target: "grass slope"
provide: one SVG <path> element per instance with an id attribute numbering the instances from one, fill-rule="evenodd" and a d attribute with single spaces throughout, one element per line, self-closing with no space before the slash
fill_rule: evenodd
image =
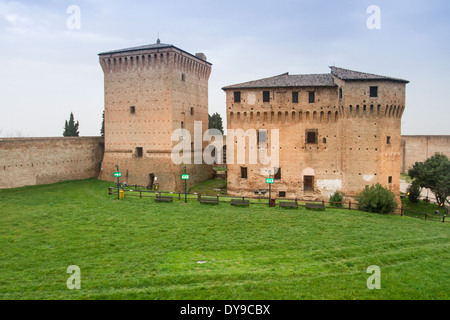
<path id="1" fill-rule="evenodd" d="M 317 211 L 280 209 L 256 205 L 246 208 L 235 208 L 225 204 L 211 206 L 192 201 L 185 205 L 180 202 L 155 204 L 153 199 L 127 198 L 120 202 L 107 195 L 106 187 L 112 184 L 91 179 L 50 185 L 0 191 L 0 299 L 446 299 L 450 298 L 450 234 L 448 225 L 405 217 L 378 215 L 346 210 L 328 209 L 324 212 Z M 66 272 L 68 265 L 77 265 L 81 268 L 82 290 L 67 290 L 66 283 L 69 276 Z M 365 283 L 370 275 L 365 271 L 371 264 L 381 267 L 381 290 L 368 290 Z"/>

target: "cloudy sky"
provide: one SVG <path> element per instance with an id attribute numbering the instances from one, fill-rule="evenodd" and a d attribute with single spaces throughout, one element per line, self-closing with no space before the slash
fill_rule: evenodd
<path id="1" fill-rule="evenodd" d="M 225 95 L 221 88 L 228 85 L 280 74 L 328 73 L 331 65 L 360 71 L 408 79 L 406 109 L 402 122 L 402 134 L 450 135 L 450 104 L 445 96 L 450 90 L 450 0 L 369 0 L 312 1 L 288 0 L 243 0 L 155 1 L 83 0 L 0 1 L 0 136 L 61 136 L 65 122 L 71 111 L 80 122 L 81 136 L 99 136 L 103 106 L 103 74 L 98 61 L 98 53 L 110 50 L 155 43 L 159 32 L 162 43 L 172 44 L 191 53 L 204 52 L 214 67 L 209 84 L 209 113 L 220 112 L 225 119 Z M 370 5 L 377 5 L 381 12 L 380 29 L 369 29 L 366 22 L 373 14 L 366 12 Z M 77 24 L 70 7 L 76 5 L 80 10 L 80 29 L 68 28 Z"/>

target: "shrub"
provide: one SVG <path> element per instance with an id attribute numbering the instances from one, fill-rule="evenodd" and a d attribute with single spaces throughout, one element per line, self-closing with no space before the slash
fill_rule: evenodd
<path id="1" fill-rule="evenodd" d="M 337 191 L 332 195 L 330 197 L 330 205 L 331 207 L 342 208 L 343 206 L 344 197 L 343 196 L 339 191 Z"/>
<path id="2" fill-rule="evenodd" d="M 379 184 L 370 186 L 366 186 L 364 190 L 355 197 L 358 202 L 358 208 L 363 211 L 383 214 L 387 214 L 391 213 L 396 209 L 398 205 L 395 199 L 395 195 L 389 190 L 385 188 Z"/>
<path id="3" fill-rule="evenodd" d="M 411 203 L 418 203 L 420 195 L 421 195 L 421 189 L 420 185 L 417 180 L 414 180 L 407 190 L 407 194 L 408 198 Z"/>

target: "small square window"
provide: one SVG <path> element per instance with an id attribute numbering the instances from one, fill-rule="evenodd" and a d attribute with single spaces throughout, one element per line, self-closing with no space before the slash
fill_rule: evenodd
<path id="1" fill-rule="evenodd" d="M 311 92 L 309 92 L 309 103 L 315 103 L 315 92 L 313 91 Z"/>
<path id="2" fill-rule="evenodd" d="M 317 144 L 318 142 L 318 130 L 307 130 L 306 133 L 306 143 L 309 144 Z"/>
<path id="3" fill-rule="evenodd" d="M 294 103 L 298 103 L 299 101 L 299 92 L 292 92 L 292 102 Z"/>
<path id="4" fill-rule="evenodd" d="M 235 92 L 234 93 L 234 102 L 236 103 L 240 103 L 241 101 L 241 92 L 239 91 Z"/>
<path id="5" fill-rule="evenodd" d="M 263 102 L 270 102 L 270 91 L 263 91 Z"/>
<path id="6" fill-rule="evenodd" d="M 135 106 L 131 106 L 130 109 L 130 114 L 135 114 L 136 110 Z"/>
<path id="7" fill-rule="evenodd" d="M 286 192 L 284 191 L 280 191 L 279 194 L 279 196 L 277 197 L 282 198 L 286 198 Z"/>
<path id="8" fill-rule="evenodd" d="M 241 167 L 241 178 L 243 179 L 247 179 L 248 176 L 247 173 L 248 172 L 247 167 Z"/>
<path id="9" fill-rule="evenodd" d="M 377 86 L 374 86 L 370 87 L 370 96 L 371 98 L 375 98 L 378 97 L 378 88 Z"/>

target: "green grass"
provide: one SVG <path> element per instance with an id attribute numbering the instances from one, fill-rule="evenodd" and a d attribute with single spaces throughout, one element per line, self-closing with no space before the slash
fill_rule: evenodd
<path id="1" fill-rule="evenodd" d="M 354 211 L 327 208 L 325 212 L 304 210 L 283 210 L 256 205 L 245 208 L 236 208 L 224 203 L 218 206 L 202 205 L 195 201 L 155 204 L 154 199 L 126 197 L 124 201 L 116 201 L 114 195 L 108 196 L 106 187 L 114 184 L 90 179 L 50 185 L 0 191 L 0 299 L 313 299 L 450 299 L 450 241 L 449 225 L 405 217 L 371 214 Z M 66 272 L 68 265 L 78 265 L 81 269 L 81 290 L 67 290 L 66 283 L 69 276 Z M 365 271 L 373 264 L 381 268 L 381 290 L 368 290 L 365 283 L 370 275 Z"/>
<path id="2" fill-rule="evenodd" d="M 200 193 L 201 195 L 210 196 L 216 196 L 217 194 L 222 195 L 226 195 L 227 193 L 227 180 L 225 179 L 213 179 L 211 180 L 207 180 L 190 188 L 188 192 L 191 193 Z M 215 190 L 220 189 L 220 192 Z"/>
<path id="3" fill-rule="evenodd" d="M 412 179 L 411 178 L 408 174 L 402 173 L 401 174 L 401 179 L 408 183 L 412 183 Z"/>

